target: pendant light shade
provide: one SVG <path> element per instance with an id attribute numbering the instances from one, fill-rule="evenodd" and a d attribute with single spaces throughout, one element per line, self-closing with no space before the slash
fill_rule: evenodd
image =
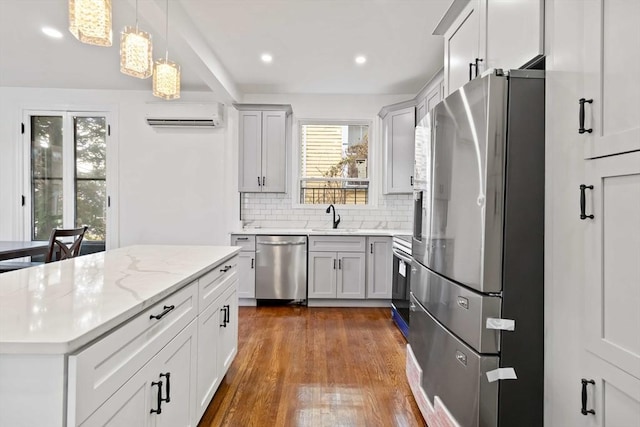
<path id="1" fill-rule="evenodd" d="M 112 46 L 112 25 L 111 0 L 69 0 L 69 30 L 78 40 L 84 43 L 101 46 Z"/>
<path id="2" fill-rule="evenodd" d="M 143 79 L 150 78 L 153 72 L 152 47 L 152 43 L 150 34 L 140 30 L 136 27 L 126 26 L 121 33 L 120 50 L 120 71 L 127 75 Z"/>
<path id="3" fill-rule="evenodd" d="M 168 34 L 169 4 L 168 0 L 166 0 L 166 8 L 165 37 L 167 46 L 165 58 L 156 60 L 154 64 L 153 81 L 153 95 L 163 99 L 170 100 L 180 98 L 180 66 L 174 62 L 168 60 L 168 49 L 169 39 Z"/>
<path id="4" fill-rule="evenodd" d="M 166 58 L 155 60 L 153 78 L 153 95 L 157 97 L 169 100 L 180 98 L 180 66 Z"/>

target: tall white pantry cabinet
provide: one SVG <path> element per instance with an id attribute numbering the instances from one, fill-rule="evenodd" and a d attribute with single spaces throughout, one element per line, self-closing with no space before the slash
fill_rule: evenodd
<path id="1" fill-rule="evenodd" d="M 546 139 L 547 161 L 545 305 L 546 328 L 545 353 L 545 426 L 640 426 L 640 102 L 640 3 L 636 0 L 548 0 L 546 4 L 547 102 L 547 122 Z"/>

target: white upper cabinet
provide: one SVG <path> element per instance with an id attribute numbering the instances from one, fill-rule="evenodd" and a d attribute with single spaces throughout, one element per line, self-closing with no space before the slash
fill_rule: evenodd
<path id="1" fill-rule="evenodd" d="M 458 89 L 471 79 L 490 68 L 514 69 L 522 67 L 543 53 L 544 18 L 543 7 L 544 0 L 455 0 L 433 33 L 444 36 L 444 48 L 445 90 L 447 95 Z"/>
<path id="2" fill-rule="evenodd" d="M 483 61 L 480 70 L 492 68 L 512 69 L 521 68 L 539 55 L 544 53 L 544 0 L 481 0 L 481 11 L 484 15 L 481 26 L 485 29 L 485 34 L 480 36 L 480 40 L 485 38 L 487 46 L 481 46 L 480 50 Z"/>
<path id="3" fill-rule="evenodd" d="M 479 0 L 472 0 L 466 8 L 461 13 L 449 29 L 444 35 L 444 43 L 445 59 L 444 69 L 446 93 L 447 95 L 453 92 L 462 86 L 477 74 L 475 64 L 476 59 L 480 60 L 480 47 L 479 43 L 480 27 L 480 21 Z"/>
<path id="4" fill-rule="evenodd" d="M 233 104 L 239 111 L 239 192 L 286 192 L 286 160 L 288 140 L 288 125 L 287 118 L 291 111 L 291 106 L 285 105 Z"/>
<path id="5" fill-rule="evenodd" d="M 585 145 L 584 158 L 593 158 L 640 149 L 640 25 L 637 20 L 640 15 L 640 0 L 584 0 L 584 22 L 590 24 L 584 26 L 583 46 L 585 66 L 583 100 L 584 98 L 583 114 L 579 105 L 580 99 L 576 99 L 575 111 L 585 118 L 576 123 Z"/>
<path id="6" fill-rule="evenodd" d="M 390 112 L 383 119 L 386 153 L 386 171 L 385 194 L 398 193 L 411 193 L 413 189 L 414 136 L 415 128 L 415 106 L 411 106 Z"/>

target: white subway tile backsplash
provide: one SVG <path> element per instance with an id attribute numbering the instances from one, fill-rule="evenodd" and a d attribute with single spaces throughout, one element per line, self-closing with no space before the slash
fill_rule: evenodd
<path id="1" fill-rule="evenodd" d="M 320 228 L 331 227 L 331 216 L 325 212 L 326 206 L 320 205 L 301 208 L 293 208 L 290 195 L 282 194 L 258 193 L 244 193 L 242 199 L 242 214 L 243 224 L 248 227 L 279 228 Z M 378 197 L 378 206 L 367 208 L 351 208 L 340 206 L 336 208 L 336 213 L 341 216 L 341 228 L 369 228 L 408 229 L 412 228 L 413 200 L 411 195 L 387 195 Z"/>

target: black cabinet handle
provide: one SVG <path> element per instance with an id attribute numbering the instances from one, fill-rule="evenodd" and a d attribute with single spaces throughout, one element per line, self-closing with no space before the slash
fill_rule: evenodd
<path id="1" fill-rule="evenodd" d="M 251 269 L 254 269 L 254 258 L 252 258 L 251 261 Z"/>
<path id="2" fill-rule="evenodd" d="M 160 374 L 159 377 L 162 378 L 162 377 L 166 378 L 166 398 L 160 400 L 169 403 L 170 403 L 170 372 L 165 373 L 167 374 Z"/>
<path id="3" fill-rule="evenodd" d="M 333 259 L 333 269 L 336 269 L 336 259 Z"/>
<path id="4" fill-rule="evenodd" d="M 338 262 L 338 269 L 341 269 L 341 259 L 339 259 Z"/>
<path id="5" fill-rule="evenodd" d="M 227 312 L 227 306 L 223 306 L 221 309 L 221 311 L 224 311 L 223 318 L 223 323 L 219 326 L 222 327 L 226 327 L 227 321 L 227 315 L 226 310 Z"/>
<path id="6" fill-rule="evenodd" d="M 231 269 L 233 267 L 230 265 L 226 265 L 221 269 L 219 271 L 224 273 Z"/>
<path id="7" fill-rule="evenodd" d="M 585 190 L 588 189 L 593 190 L 594 186 L 592 185 L 588 185 L 581 184 L 580 187 L 580 219 L 583 220 L 588 219 L 586 218 L 593 219 L 595 215 L 586 215 L 585 211 L 586 209 L 586 199 Z"/>
<path id="8" fill-rule="evenodd" d="M 414 186 L 414 177 L 412 176 L 410 176 L 410 185 L 413 186 Z"/>
<path id="9" fill-rule="evenodd" d="M 164 309 L 160 314 L 156 315 L 150 315 L 150 319 L 155 319 L 159 320 L 175 308 L 174 304 L 170 306 L 164 306 L 163 309 Z"/>
<path id="10" fill-rule="evenodd" d="M 259 176 L 257 178 L 258 182 L 258 186 L 261 186 L 261 180 Z"/>
<path id="11" fill-rule="evenodd" d="M 156 386 L 158 386 L 157 401 L 157 409 L 151 409 L 150 412 L 151 414 L 155 413 L 157 414 L 161 414 L 162 412 L 161 406 L 162 400 L 161 391 L 163 384 L 162 380 L 157 382 L 153 382 L 151 383 L 151 387 Z"/>
<path id="12" fill-rule="evenodd" d="M 242 241 L 248 241 L 248 237 L 239 237 L 235 240 Z"/>
<path id="13" fill-rule="evenodd" d="M 483 62 L 483 59 L 477 58 L 475 58 L 475 77 L 478 77 L 479 71 L 479 62 Z"/>
<path id="14" fill-rule="evenodd" d="M 266 179 L 264 175 L 262 178 L 262 186 L 265 186 L 266 184 Z"/>
<path id="15" fill-rule="evenodd" d="M 579 111 L 579 134 L 588 133 L 592 133 L 593 129 L 592 128 L 588 129 L 585 129 L 584 124 L 585 126 L 585 103 L 587 103 L 591 104 L 593 101 L 593 99 L 589 99 L 581 98 L 579 101 L 580 108 Z"/>
<path id="16" fill-rule="evenodd" d="M 373 254 L 373 246 L 374 246 L 372 242 L 370 245 L 370 253 Z"/>
<path id="17" fill-rule="evenodd" d="M 224 305 L 223 307 L 225 310 L 225 317 L 224 321 L 226 324 L 230 323 L 230 306 L 228 305 Z"/>
<path id="18" fill-rule="evenodd" d="M 587 402 L 587 385 L 590 384 L 595 385 L 595 381 L 593 379 L 589 380 L 582 378 L 584 379 L 581 379 L 582 386 L 581 395 L 581 400 L 582 404 L 581 413 L 582 415 L 595 414 L 595 411 L 592 409 L 587 410 L 586 408 Z"/>
<path id="19" fill-rule="evenodd" d="M 473 78 L 472 69 L 473 68 L 475 64 L 473 63 L 469 63 L 469 80 L 470 82 Z"/>

